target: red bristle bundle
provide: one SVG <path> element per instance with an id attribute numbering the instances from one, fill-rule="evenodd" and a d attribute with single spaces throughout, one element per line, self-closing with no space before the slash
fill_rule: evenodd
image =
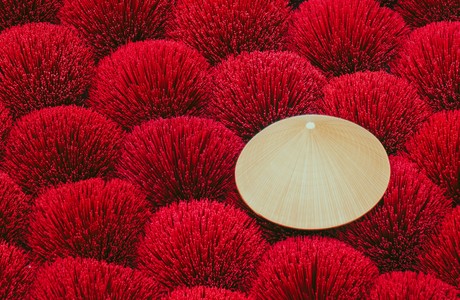
<path id="1" fill-rule="evenodd" d="M 248 140 L 265 127 L 279 120 L 292 116 L 315 112 L 318 100 L 322 97 L 322 89 L 326 82 L 324 75 L 306 60 L 293 53 L 287 52 L 259 52 L 245 53 L 236 57 L 232 57 L 219 65 L 215 68 L 212 92 L 212 102 L 209 107 L 214 116 L 226 126 L 234 131 L 244 139 Z"/>
<path id="2" fill-rule="evenodd" d="M 170 295 L 161 300 L 250 300 L 245 294 L 238 292 L 217 288 L 208 287 L 200 286 L 190 288 L 180 288 L 171 293 Z"/>
<path id="3" fill-rule="evenodd" d="M 178 0 L 173 10 L 173 16 L 168 27 L 168 37 L 179 40 L 196 49 L 213 65 L 231 55 L 237 55 L 243 52 L 278 50 L 284 49 L 286 31 L 288 26 L 289 10 L 287 0 Z"/>
<path id="4" fill-rule="evenodd" d="M 392 59 L 408 31 L 402 18 L 389 8 L 380 7 L 378 2 L 371 0 L 311 0 L 301 4 L 298 11 L 294 12 L 289 32 L 289 48 L 310 60 L 313 65 L 318 67 L 328 74 L 336 76 L 366 70 L 375 71 L 385 68 L 386 64 Z"/>
<path id="5" fill-rule="evenodd" d="M 144 274 L 138 271 L 108 263 L 91 259 L 73 258 L 67 258 L 58 260 L 49 266 L 45 266 L 39 270 L 37 277 L 31 289 L 30 294 L 31 299 L 41 300 L 58 299 L 118 299 L 129 300 L 152 299 L 159 299 L 161 295 L 161 291 L 156 282 Z"/>
<path id="6" fill-rule="evenodd" d="M 0 101 L 8 108 L 15 119 L 35 110 L 46 107 L 73 104 L 82 104 L 85 93 L 94 74 L 93 52 L 72 30 L 67 27 L 45 23 L 32 23 L 11 28 L 0 33 Z"/>
<path id="7" fill-rule="evenodd" d="M 135 126 L 152 119 L 163 118 L 185 115 L 200 115 L 209 100 L 209 88 L 208 63 L 197 51 L 177 42 L 158 40 L 131 43 L 121 48 L 111 55 L 99 62 L 95 78 L 90 93 L 89 106 L 112 119 L 128 130 Z"/>
<path id="8" fill-rule="evenodd" d="M 383 274 L 377 279 L 371 291 L 369 299 L 378 300 L 396 300 L 400 299 L 413 300 L 448 300 L 457 299 L 460 295 L 459 290 L 439 280 L 432 276 L 413 272 L 407 271 L 405 272 L 394 272 Z"/>
<path id="9" fill-rule="evenodd" d="M 237 158 L 244 145 L 241 139 L 221 124 L 211 120 L 193 117 L 178 117 L 176 118 L 151 121 L 134 129 L 132 133 L 126 137 L 121 159 L 117 169 L 120 176 L 138 185 L 147 195 L 149 200 L 159 206 L 184 199 L 198 199 L 202 198 L 223 199 L 230 190 L 234 189 L 234 171 Z"/>
<path id="10" fill-rule="evenodd" d="M 38 197 L 32 210 L 28 243 L 39 260 L 54 260 L 59 257 L 76 256 L 99 259 L 126 265 L 133 265 L 137 244 L 145 224 L 150 217 L 149 205 L 142 194 L 130 184 L 117 179 L 106 182 L 100 179 L 90 179 L 85 181 L 67 184 L 55 189 L 51 189 Z"/>
<path id="11" fill-rule="evenodd" d="M 391 164 L 392 172 L 389 185 L 383 197 L 383 202 L 361 219 L 339 229 L 336 235 L 339 239 L 351 245 L 373 260 L 382 271 L 411 270 L 415 268 L 421 248 L 442 218 L 451 211 L 452 202 L 443 196 L 443 191 L 417 170 L 415 165 L 400 157 L 391 157 Z"/>
<path id="12" fill-rule="evenodd" d="M 170 290 L 184 286 L 190 287 L 199 285 L 222 288 L 232 290 L 246 290 L 255 274 L 255 268 L 267 246 L 256 223 L 243 212 L 235 208 L 216 202 L 202 200 L 196 201 L 175 203 L 158 211 L 151 219 L 150 223 L 146 227 L 145 239 L 139 249 L 139 268 L 148 273 L 162 285 Z"/>
<path id="13" fill-rule="evenodd" d="M 104 176 L 113 170 L 114 161 L 118 159 L 123 135 L 121 130 L 115 123 L 92 111 L 74 106 L 61 106 L 53 108 L 44 109 L 30 113 L 17 121 L 13 127 L 7 140 L 5 158 L 2 168 L 26 193 L 35 195 L 45 188 L 63 183 L 72 182 L 90 178 Z"/>
<path id="14" fill-rule="evenodd" d="M 431 24 L 413 31 L 401 48 L 396 59 L 390 65 L 392 72 L 397 75 L 406 79 L 414 85 L 423 99 L 435 110 L 449 110 L 460 109 L 460 22 L 442 22 Z"/>
<path id="15" fill-rule="evenodd" d="M 93 46 L 97 57 L 99 59 L 109 54 L 119 47 L 130 42 L 138 41 L 163 37 L 165 32 L 165 23 L 169 16 L 174 0 L 106 0 L 102 1 L 86 0 L 63 0 L 64 3 L 58 15 L 62 23 L 73 27 L 89 44 Z"/>
<path id="16" fill-rule="evenodd" d="M 424 243 L 422 251 L 419 257 L 418 269 L 423 272 L 431 274 L 446 282 L 456 287 L 460 287 L 460 207 L 456 207 L 453 212 L 444 219 L 441 225 L 435 233 L 433 233 L 428 241 Z"/>
<path id="17" fill-rule="evenodd" d="M 0 0 L 0 31 L 18 25 L 35 22 L 57 22 L 57 14 L 62 4 L 62 0 Z"/>
<path id="18" fill-rule="evenodd" d="M 373 281 L 378 275 L 378 269 L 369 259 L 351 247 L 341 242 L 328 238 L 311 237 L 307 238 L 290 238 L 274 245 L 265 255 L 258 268 L 258 277 L 254 282 L 250 295 L 257 299 L 265 300 L 294 299 L 361 299 L 365 296 Z"/>
<path id="19" fill-rule="evenodd" d="M 460 1 L 456 0 L 398 0 L 395 9 L 405 20 L 407 24 L 416 27 L 421 27 L 433 22 L 446 21 L 460 21 Z"/>
<path id="20" fill-rule="evenodd" d="M 22 191 L 19 186 L 15 184 L 7 174 L 0 172 L 0 240 L 3 240 L 9 243 L 17 243 L 22 244 L 24 241 L 24 237 L 27 228 L 30 209 L 30 204 L 29 199 Z"/>
<path id="21" fill-rule="evenodd" d="M 430 114 L 430 109 L 418 96 L 416 89 L 402 79 L 379 70 L 378 72 L 361 72 L 345 75 L 332 79 L 324 89 L 324 101 L 319 102 L 321 113 L 342 118 L 353 122 L 367 129 L 377 137 L 389 153 L 393 153 L 404 148 L 404 143 L 409 135 L 414 133 L 419 126 Z"/>
<path id="22" fill-rule="evenodd" d="M 0 240 L 0 298 L 7 300 L 23 299 L 28 293 L 30 285 L 33 282 L 35 267 L 30 264 L 30 260 L 27 254 L 22 250 L 14 246 L 12 246 Z"/>
<path id="23" fill-rule="evenodd" d="M 406 156 L 416 164 L 422 172 L 423 172 L 435 183 L 445 190 L 447 196 L 451 197 L 458 205 L 460 202 L 460 109 L 453 111 L 446 111 L 437 113 L 433 115 L 423 124 L 419 130 L 405 145 L 407 152 Z"/>

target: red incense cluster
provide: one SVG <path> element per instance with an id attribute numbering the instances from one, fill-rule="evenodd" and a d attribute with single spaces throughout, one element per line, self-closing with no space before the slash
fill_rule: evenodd
<path id="1" fill-rule="evenodd" d="M 34 279 L 34 275 L 35 267 L 30 264 L 29 256 L 22 250 L 14 246 L 12 246 L 0 240 L 0 294 L 1 298 L 6 300 L 13 299 L 23 299 L 28 293 L 30 286 Z"/>
<path id="2" fill-rule="evenodd" d="M 405 145 L 407 152 L 406 156 L 411 160 L 435 183 L 445 190 L 446 195 L 452 198 L 456 204 L 460 203 L 460 110 L 446 111 L 437 113 L 433 115 L 423 124 L 419 130 Z"/>
<path id="3" fill-rule="evenodd" d="M 242 211 L 221 203 L 203 200 L 197 201 L 175 203 L 158 211 L 151 219 L 150 223 L 146 227 L 145 239 L 139 249 L 139 268 L 149 274 L 163 286 L 170 290 L 184 286 L 205 286 L 222 288 L 232 290 L 245 290 L 255 275 L 255 268 L 266 249 L 267 245 L 256 223 Z"/>
<path id="4" fill-rule="evenodd" d="M 359 71 L 369 70 L 373 71 L 385 68 L 386 64 L 393 58 L 400 44 L 405 37 L 408 31 L 401 16 L 388 8 L 380 6 L 378 2 L 373 0 L 311 0 L 302 4 L 298 11 L 294 12 L 289 33 L 289 48 L 310 60 L 313 65 L 318 67 L 328 74 L 336 76 Z"/>
<path id="5" fill-rule="evenodd" d="M 457 299 L 459 291 L 455 287 L 451 286 L 432 276 L 421 273 L 416 273 L 409 271 L 404 272 L 392 272 L 381 275 L 376 281 L 370 293 L 370 299 L 380 300 L 395 299 L 422 300 L 438 299 L 443 300 Z"/>
<path id="6" fill-rule="evenodd" d="M 353 122 L 367 129 L 377 137 L 389 153 L 393 153 L 404 148 L 404 143 L 408 136 L 412 135 L 422 122 L 426 120 L 430 113 L 430 109 L 419 97 L 415 88 L 410 85 L 407 81 L 382 71 L 376 72 L 361 72 L 345 75 L 332 79 L 324 90 L 324 101 L 320 102 L 320 109 L 324 114 L 339 117 Z"/>
<path id="7" fill-rule="evenodd" d="M 406 79 L 414 85 L 424 100 L 428 102 L 433 109 L 438 110 L 460 109 L 460 22 L 442 22 L 431 24 L 413 31 L 410 36 L 401 49 L 396 60 L 391 63 L 391 69 L 393 73 Z"/>
<path id="8" fill-rule="evenodd" d="M 102 1 L 86 0 L 63 0 L 64 4 L 58 15 L 62 23 L 72 27 L 94 48 L 97 58 L 101 58 L 109 54 L 120 46 L 126 44 L 131 41 L 138 41 L 156 38 L 163 38 L 165 31 L 165 24 L 169 16 L 174 1 L 170 0 L 106 0 Z"/>
<path id="9" fill-rule="evenodd" d="M 138 241 L 143 231 L 144 226 L 150 217 L 149 206 L 143 195 L 130 184 L 117 179 L 106 182 L 100 179 L 90 179 L 85 181 L 67 184 L 55 189 L 50 189 L 35 200 L 30 223 L 30 235 L 28 239 L 28 244 L 32 249 L 35 256 L 41 260 L 54 260 L 59 257 L 78 256 L 129 265 L 133 263 Z"/>
<path id="10" fill-rule="evenodd" d="M 452 202 L 443 196 L 443 191 L 417 170 L 415 166 L 403 158 L 393 157 L 391 161 L 392 172 L 389 185 L 381 203 L 361 219 L 343 227 L 336 233 L 339 239 L 350 244 L 373 260 L 382 271 L 407 270 L 413 270 L 417 263 L 422 246 L 444 216 L 451 211 Z"/>
<path id="11" fill-rule="evenodd" d="M 35 22 L 57 22 L 57 15 L 58 11 L 62 5 L 62 0 L 0 0 L 0 31 L 4 30 L 4 29 L 18 25 Z"/>
<path id="12" fill-rule="evenodd" d="M 310 64 L 306 59 L 289 52 L 275 52 L 268 51 L 241 54 L 235 58 L 230 58 L 216 67 L 214 74 L 214 85 L 210 109 L 218 120 L 231 129 L 238 133 L 243 139 L 248 140 L 265 127 L 279 120 L 292 116 L 315 112 L 318 100 L 322 97 L 322 89 L 326 82 L 325 78 L 321 72 Z"/>
<path id="13" fill-rule="evenodd" d="M 168 119 L 164 119 L 148 122 L 134 129 L 132 133 L 126 137 L 122 157 L 118 166 L 118 172 L 120 176 L 138 185 L 155 205 L 159 206 L 184 199 L 195 199 L 208 198 L 222 200 L 230 190 L 234 189 L 234 170 L 237 158 L 244 145 L 241 139 L 221 124 L 211 120 L 194 117 L 179 117 Z"/>
<path id="14" fill-rule="evenodd" d="M 156 282 L 146 275 L 138 271 L 123 267 L 92 259 L 72 258 L 60 259 L 51 265 L 45 266 L 38 271 L 37 277 L 30 291 L 30 295 L 32 299 L 42 300 L 55 299 L 124 299 L 128 300 L 149 299 L 159 299 L 161 295 L 161 291 Z"/>
<path id="15" fill-rule="evenodd" d="M 395 8 L 403 17 L 408 24 L 415 27 L 421 27 L 433 22 L 446 21 L 460 21 L 460 2 L 457 0 L 398 0 Z"/>
<path id="16" fill-rule="evenodd" d="M 378 275 L 378 269 L 371 261 L 358 251 L 343 243 L 329 238 L 311 237 L 307 238 L 290 238 L 274 245 L 265 255 L 258 268 L 258 278 L 255 280 L 250 294 L 256 299 L 272 300 L 287 299 L 362 299 Z"/>
<path id="17" fill-rule="evenodd" d="M 130 43 L 122 47 L 112 54 L 99 62 L 88 103 L 93 109 L 109 117 L 127 129 L 131 129 L 135 126 L 152 119 L 173 117 L 183 115 L 200 115 L 209 100 L 208 93 L 209 86 L 208 73 L 209 66 L 205 59 L 195 50 L 189 48 L 181 43 L 159 40 Z"/>
<path id="18" fill-rule="evenodd" d="M 92 79 L 94 72 L 93 51 L 72 30 L 67 27 L 45 23 L 32 23 L 14 27 L 0 32 L 0 101 L 8 108 L 15 119 L 32 111 L 46 107 L 73 104 L 82 104 L 85 93 Z"/>
<path id="19" fill-rule="evenodd" d="M 115 123 L 92 111 L 83 108 L 72 106 L 62 106 L 58 107 L 42 109 L 29 114 L 18 120 L 13 127 L 7 140 L 5 159 L 2 167 L 17 184 L 21 186 L 26 193 L 35 195 L 45 188 L 63 183 L 72 182 L 95 177 L 104 177 L 113 171 L 114 163 L 118 158 L 122 135 L 121 129 Z"/>
<path id="20" fill-rule="evenodd" d="M 284 49 L 285 35 L 288 27 L 289 9 L 287 0 L 178 0 L 173 12 L 173 17 L 169 25 L 168 35 L 175 40 L 179 40 L 196 49 L 214 65 L 230 55 L 237 55 L 243 52 L 274 50 Z"/>
<path id="21" fill-rule="evenodd" d="M 460 287 L 460 258 L 459 254 L 460 236 L 460 207 L 456 207 L 453 212 L 444 219 L 440 227 L 423 246 L 423 250 L 419 257 L 418 269 L 426 273 L 432 274 L 444 281 L 454 286 Z"/>

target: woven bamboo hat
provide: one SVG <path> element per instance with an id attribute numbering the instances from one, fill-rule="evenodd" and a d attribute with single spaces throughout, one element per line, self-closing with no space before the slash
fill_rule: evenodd
<path id="1" fill-rule="evenodd" d="M 368 131 L 355 123 L 335 117 L 319 115 L 304 115 L 281 120 L 267 127 L 251 139 L 241 153 L 236 166 L 236 181 L 238 189 L 244 201 L 255 213 L 270 221 L 283 226 L 297 229 L 312 230 L 325 229 L 340 226 L 358 219 L 374 207 L 382 197 L 388 185 L 390 176 L 390 165 L 386 151 L 377 138 Z"/>

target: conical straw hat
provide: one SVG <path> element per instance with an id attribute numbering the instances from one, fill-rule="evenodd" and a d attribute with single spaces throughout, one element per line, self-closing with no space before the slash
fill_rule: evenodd
<path id="1" fill-rule="evenodd" d="M 340 226 L 358 219 L 374 207 L 382 197 L 388 185 L 390 176 L 390 165 L 386 151 L 377 138 L 365 129 L 349 121 L 335 117 L 319 115 L 303 115 L 282 120 L 267 127 L 251 139 L 241 153 L 236 166 L 236 181 L 239 192 L 246 203 L 255 213 L 270 221 L 286 227 L 308 230 L 324 229 Z"/>

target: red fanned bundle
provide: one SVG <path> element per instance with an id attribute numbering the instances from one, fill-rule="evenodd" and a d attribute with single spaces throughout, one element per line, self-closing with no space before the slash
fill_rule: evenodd
<path id="1" fill-rule="evenodd" d="M 77 31 L 85 38 L 88 43 L 94 47 L 97 58 L 101 58 L 109 54 L 120 46 L 126 44 L 131 41 L 138 41 L 156 38 L 163 38 L 165 31 L 165 23 L 169 16 L 173 1 L 171 0 L 106 0 L 102 1 L 86 0 L 64 0 L 64 4 L 58 15 L 63 24 L 72 26 Z"/>
<path id="2" fill-rule="evenodd" d="M 339 239 L 351 245 L 373 260 L 382 271 L 413 270 L 418 260 L 417 257 L 420 253 L 421 248 L 442 218 L 451 211 L 451 201 L 443 196 L 443 191 L 417 170 L 415 165 L 400 157 L 392 157 L 390 161 L 392 170 L 389 186 L 383 197 L 383 203 L 375 208 L 361 219 L 343 227 L 336 233 Z"/>
<path id="3" fill-rule="evenodd" d="M 169 26 L 168 35 L 175 40 L 179 40 L 196 49 L 212 64 L 216 64 L 230 55 L 235 55 L 245 52 L 273 50 L 280 50 L 284 48 L 285 36 L 288 27 L 289 9 L 287 0 L 178 0 Z"/>
<path id="4" fill-rule="evenodd" d="M 445 282 L 457 287 L 460 287 L 460 257 L 459 253 L 460 241 L 460 207 L 456 207 L 451 214 L 446 217 L 440 227 L 423 246 L 423 249 L 419 259 L 418 269 L 422 271 L 436 276 Z"/>
<path id="5" fill-rule="evenodd" d="M 321 110 L 324 114 L 335 116 L 351 121 L 367 129 L 377 137 L 389 153 L 394 153 L 403 148 L 407 137 L 414 133 L 421 123 L 429 116 L 430 108 L 418 97 L 416 89 L 404 80 L 384 72 L 378 72 L 360 72 L 335 78 L 324 88 L 324 101 L 320 102 Z"/>
<path id="6" fill-rule="evenodd" d="M 117 169 L 120 176 L 138 185 L 145 193 L 150 201 L 159 206 L 184 199 L 199 199 L 204 198 L 223 199 L 230 190 L 234 189 L 234 170 L 237 158 L 244 145 L 241 139 L 221 124 L 211 120 L 193 117 L 177 117 L 177 118 L 157 120 L 148 122 L 141 126 L 134 129 L 132 133 L 126 137 L 122 157 Z"/>
<path id="7" fill-rule="evenodd" d="M 417 300 L 430 300 L 434 299 L 439 300 L 448 300 L 457 299 L 459 292 L 456 288 L 445 283 L 429 275 L 407 271 L 408 272 L 392 272 L 381 275 L 376 281 L 374 286 L 371 291 L 369 299 L 378 300 L 398 299 Z"/>
<path id="8" fill-rule="evenodd" d="M 430 117 L 422 126 L 419 130 L 405 145 L 408 153 L 407 157 L 411 160 L 434 182 L 446 191 L 446 195 L 452 198 L 458 205 L 460 202 L 460 110 L 440 112 Z"/>
<path id="9" fill-rule="evenodd" d="M 460 2 L 457 0 L 398 0 L 397 4 L 395 8 L 397 12 L 399 12 L 408 24 L 415 27 L 421 27 L 433 22 L 446 21 L 460 21 Z"/>
<path id="10" fill-rule="evenodd" d="M 139 268 L 148 273 L 163 286 L 170 290 L 180 287 L 206 286 L 222 288 L 232 290 L 246 290 L 255 274 L 255 268 L 267 246 L 256 223 L 242 211 L 221 203 L 202 200 L 203 201 L 180 202 L 161 209 L 151 218 L 151 222 L 146 227 L 145 239 L 139 249 Z"/>
<path id="11" fill-rule="evenodd" d="M 101 179 L 91 179 L 84 181 L 67 184 L 55 189 L 50 189 L 36 199 L 31 216 L 28 244 L 39 260 L 54 260 L 59 257 L 77 256 L 113 262 L 125 265 L 131 265 L 134 261 L 138 241 L 145 225 L 151 216 L 148 203 L 143 195 L 130 184 L 117 179 L 111 180 L 106 183 Z"/>
<path id="12" fill-rule="evenodd" d="M 57 21 L 57 13 L 62 4 L 62 0 L 0 0 L 0 31 L 10 27 L 27 23 L 38 22 L 52 22 Z"/>
<path id="13" fill-rule="evenodd" d="M 121 130 L 115 123 L 92 111 L 83 108 L 72 106 L 62 106 L 53 108 L 48 108 L 33 112 L 19 119 L 13 127 L 8 138 L 3 169 L 27 194 L 37 194 L 43 189 L 63 183 L 72 182 L 90 178 L 104 176 L 113 170 L 114 161 L 118 159 L 123 135 Z"/>
<path id="14" fill-rule="evenodd" d="M 249 298 L 245 295 L 243 293 L 231 291 L 223 289 L 207 287 L 201 286 L 190 288 L 180 288 L 161 300 L 249 300 Z"/>
<path id="15" fill-rule="evenodd" d="M 31 289 L 30 294 L 31 299 L 43 300 L 54 299 L 120 299 L 127 300 L 150 299 L 159 299 L 161 292 L 156 282 L 141 272 L 127 268 L 92 259 L 72 258 L 58 259 L 56 262 L 39 270 L 37 277 Z"/>
<path id="16" fill-rule="evenodd" d="M 34 278 L 34 268 L 30 263 L 28 255 L 17 247 L 8 245 L 8 244 L 0 240 L 0 298 L 5 300 L 24 299 Z"/>
<path id="17" fill-rule="evenodd" d="M 27 228 L 30 209 L 30 205 L 28 197 L 21 191 L 20 187 L 15 184 L 7 174 L 0 172 L 0 240 L 3 240 L 9 243 L 17 243 L 22 244 L 24 241 L 24 237 Z"/>
<path id="18" fill-rule="evenodd" d="M 13 122 L 12 118 L 8 109 L 0 102 L 0 159 L 4 158 L 3 157 L 4 152 L 5 148 L 5 140 L 7 137 L 12 126 Z"/>
<path id="19" fill-rule="evenodd" d="M 210 108 L 216 118 L 229 128 L 238 133 L 243 139 L 248 140 L 265 127 L 276 121 L 292 116 L 315 112 L 317 100 L 322 97 L 322 88 L 326 82 L 325 77 L 305 59 L 293 53 L 285 52 L 268 52 L 258 52 L 246 53 L 234 58 L 230 58 L 216 67 L 215 73 L 212 102 Z"/>
<path id="20" fill-rule="evenodd" d="M 265 255 L 258 268 L 258 277 L 254 282 L 251 294 L 255 299 L 269 300 L 290 299 L 361 299 L 367 292 L 378 275 L 378 269 L 369 259 L 354 249 L 339 241 L 328 238 L 312 237 L 310 238 L 290 238 L 276 244 Z"/>
<path id="21" fill-rule="evenodd" d="M 405 37 L 408 31 L 402 18 L 389 8 L 381 7 L 377 1 L 371 0 L 311 0 L 302 4 L 293 15 L 292 24 L 289 31 L 289 48 L 310 60 L 313 65 L 318 67 L 328 74 L 336 76 L 359 71 L 369 70 L 373 71 L 385 68 L 386 64 L 393 58 L 401 42 Z"/>
<path id="22" fill-rule="evenodd" d="M 135 126 L 152 119 L 173 117 L 183 115 L 199 115 L 209 100 L 208 93 L 209 86 L 208 77 L 209 66 L 205 59 L 195 50 L 176 42 L 159 40 L 131 43 L 121 48 L 111 55 L 100 61 L 90 93 L 89 105 L 97 111 L 109 117 L 127 129 L 131 129 Z"/>
<path id="23" fill-rule="evenodd" d="M 413 31 L 409 38 L 401 49 L 397 58 L 391 65 L 392 72 L 406 79 L 416 86 L 420 95 L 432 107 L 436 110 L 455 109 L 460 109 L 460 22 L 441 22 L 431 24 Z"/>
<path id="24" fill-rule="evenodd" d="M 83 95 L 86 91 L 94 74 L 94 64 L 92 51 L 73 31 L 66 27 L 44 23 L 32 23 L 21 26 L 17 26 L 1 32 L 0 37 L 0 101 L 8 108 L 15 119 L 37 109 L 52 106 L 57 106 L 67 104 L 81 104 L 83 100 Z"/>

